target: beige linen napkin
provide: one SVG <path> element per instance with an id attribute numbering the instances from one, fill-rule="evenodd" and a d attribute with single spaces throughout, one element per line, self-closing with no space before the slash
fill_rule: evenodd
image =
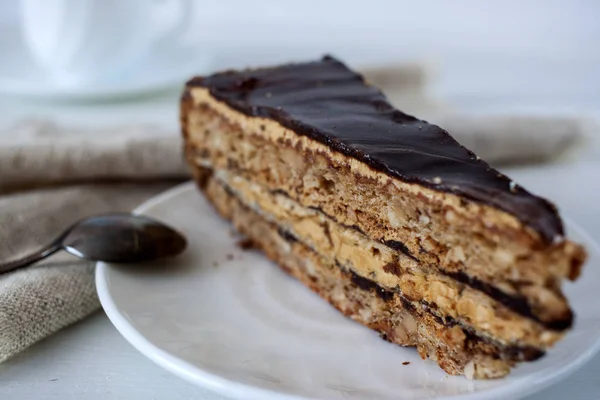
<path id="1" fill-rule="evenodd" d="M 189 177 L 181 156 L 181 143 L 178 134 L 147 126 L 123 126 L 108 130 L 93 130 L 60 126 L 47 121 L 27 120 L 0 133 L 0 262 L 15 259 L 48 242 L 69 225 L 80 218 L 98 213 L 130 210 L 146 199 Z M 0 276 L 0 363 L 38 341 L 100 308 L 95 290 L 92 264 L 64 254 L 58 254 L 39 265 Z M 550 159 L 580 136 L 580 127 L 575 120 L 497 118 L 469 118 L 451 114 L 443 114 L 425 95 L 419 69 L 398 69 L 394 80 L 388 71 L 371 71 L 370 79 L 384 79 L 383 86 L 396 104 L 426 111 L 440 120 L 455 136 L 492 163 L 529 159 Z"/>
<path id="2" fill-rule="evenodd" d="M 0 134 L 0 262 L 15 259 L 47 243 L 72 223 L 81 218 L 98 213 L 130 210 L 145 200 L 188 178 L 181 156 L 181 145 L 175 133 L 166 134 L 147 127 L 121 127 L 113 131 L 79 132 L 68 130 L 47 122 L 29 121 L 9 129 L 11 133 Z M 99 308 L 94 282 L 94 265 L 63 253 L 56 255 L 34 267 L 0 275 L 0 363 L 39 340 L 72 323 L 85 317 Z"/>

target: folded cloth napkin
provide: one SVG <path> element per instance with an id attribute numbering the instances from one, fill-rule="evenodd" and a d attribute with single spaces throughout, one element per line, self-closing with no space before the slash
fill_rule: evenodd
<path id="1" fill-rule="evenodd" d="M 147 126 L 116 127 L 110 130 L 94 130 L 64 127 L 45 121 L 27 120 L 0 133 L 0 262 L 16 259 L 45 244 L 76 220 L 98 213 L 130 210 L 146 199 L 189 177 L 181 155 L 181 143 L 177 133 Z M 99 309 L 94 283 L 93 263 L 82 261 L 65 254 L 58 254 L 35 266 L 0 276 L 0 363 L 43 338 Z M 456 137 L 492 163 L 529 159 L 547 159 L 553 157 L 580 136 L 579 124 L 572 120 L 506 118 L 469 118 L 452 114 L 440 114 L 422 92 L 418 71 L 410 68 L 412 78 L 407 78 L 408 72 L 400 68 L 396 70 L 396 79 L 391 79 L 389 71 L 373 70 L 369 76 L 373 81 L 380 79 L 396 104 L 431 111 Z M 411 96 L 393 95 L 403 87 L 410 87 Z"/>
<path id="2" fill-rule="evenodd" d="M 29 121 L 9 130 L 10 134 L 0 135 L 0 262 L 16 259 L 52 240 L 64 229 L 79 219 L 98 213 L 130 210 L 145 200 L 188 178 L 185 166 L 181 158 L 180 143 L 174 134 L 157 133 L 150 128 L 124 127 L 111 131 L 74 133 L 47 122 Z M 39 340 L 99 309 L 94 282 L 94 264 L 60 253 L 36 266 L 0 275 L 0 363 Z"/>

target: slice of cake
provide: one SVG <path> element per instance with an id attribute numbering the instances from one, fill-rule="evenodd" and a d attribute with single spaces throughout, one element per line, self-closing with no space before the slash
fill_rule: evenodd
<path id="1" fill-rule="evenodd" d="M 334 58 L 326 57 L 319 61 L 252 70 L 225 72 L 188 81 L 182 100 L 181 117 L 187 159 L 203 192 L 221 214 L 252 240 L 265 254 L 347 316 L 379 332 L 384 339 L 405 346 L 416 346 L 421 356 L 436 361 L 448 374 L 462 374 L 473 379 L 505 376 L 517 362 L 539 359 L 573 324 L 573 314 L 560 288 L 563 279 L 576 279 L 586 256 L 583 247 L 564 239 L 561 220 L 553 204 L 531 194 L 460 145 L 443 129 L 393 109 L 382 93 Z"/>

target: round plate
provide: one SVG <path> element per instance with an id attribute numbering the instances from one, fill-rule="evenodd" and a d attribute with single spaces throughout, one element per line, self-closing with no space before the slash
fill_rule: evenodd
<path id="1" fill-rule="evenodd" d="M 376 333 L 344 317 L 313 293 L 257 252 L 240 250 L 228 224 L 220 218 L 192 184 L 184 184 L 142 205 L 136 211 L 164 221 L 182 231 L 189 239 L 190 246 L 180 258 L 135 269 L 99 263 L 96 276 L 99 296 L 106 313 L 119 331 L 134 346 L 153 361 L 182 378 L 228 396 L 246 399 L 368 399 L 372 400 L 453 398 L 458 399 L 514 399 L 532 393 L 567 375 L 588 360 L 600 347 L 600 304 L 588 300 L 597 296 L 597 283 L 600 279 L 600 254 L 596 245 L 580 229 L 568 223 L 569 235 L 587 247 L 590 257 L 583 276 L 575 285 L 567 284 L 565 289 L 577 316 L 575 328 L 541 360 L 520 366 L 504 379 L 485 381 L 470 381 L 465 378 L 448 376 L 432 361 L 422 361 L 414 349 L 397 346 L 380 339 Z"/>

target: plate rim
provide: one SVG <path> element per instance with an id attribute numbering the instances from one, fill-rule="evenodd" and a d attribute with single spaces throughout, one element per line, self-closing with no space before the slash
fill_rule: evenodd
<path id="1" fill-rule="evenodd" d="M 275 391 L 258 387 L 228 379 L 208 372 L 161 349 L 152 343 L 139 332 L 135 328 L 120 311 L 110 295 L 108 279 L 109 263 L 96 262 L 95 278 L 97 291 L 100 302 L 106 314 L 119 333 L 138 351 L 160 367 L 191 383 L 227 397 L 238 398 L 252 398 L 268 400 L 309 400 L 313 398 Z M 435 397 L 440 400 L 452 400 L 497 399 L 512 395 L 514 399 L 521 398 L 540 391 L 563 380 L 578 370 L 595 356 L 600 350 L 600 336 L 595 343 L 584 353 L 570 363 L 559 367 L 533 382 L 525 376 L 514 381 L 508 386 L 499 386 L 485 391 L 451 396 Z M 193 181 L 187 181 L 164 191 L 142 203 L 132 211 L 136 214 L 143 214 L 149 209 L 178 196 L 196 189 Z M 570 230 L 576 231 L 593 249 L 588 252 L 600 255 L 600 245 L 580 226 L 568 217 L 561 216 Z"/>

